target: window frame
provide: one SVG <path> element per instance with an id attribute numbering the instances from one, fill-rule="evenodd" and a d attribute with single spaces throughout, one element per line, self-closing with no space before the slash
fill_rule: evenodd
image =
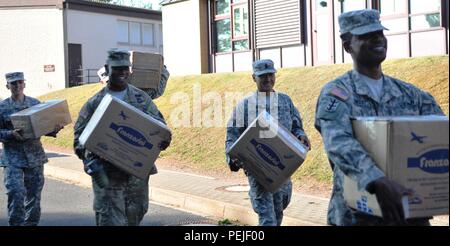
<path id="1" fill-rule="evenodd" d="M 444 24 L 442 19 L 443 17 L 443 9 L 444 7 L 441 0 L 440 8 L 438 12 L 434 11 L 427 11 L 416 13 L 411 13 L 411 0 L 403 0 L 406 4 L 406 12 L 402 13 L 397 13 L 386 15 L 380 15 L 380 19 L 382 22 L 388 20 L 392 20 L 406 18 L 407 25 L 408 29 L 404 31 L 398 31 L 386 33 L 386 36 L 391 36 L 395 35 L 408 34 L 423 32 L 438 30 L 444 29 Z M 440 26 L 436 27 L 425 28 L 417 29 L 412 29 L 411 18 L 415 16 L 419 16 L 427 14 L 435 14 L 438 13 L 440 17 Z M 377 6 L 377 10 L 381 11 L 381 0 L 376 0 Z M 392 0 L 385 0 L 390 1 Z"/>
<path id="2" fill-rule="evenodd" d="M 144 23 L 140 23 L 141 29 L 141 45 L 145 47 L 156 47 L 155 32 L 155 24 L 153 23 L 148 23 L 142 22 Z M 152 44 L 144 44 L 144 30 L 143 26 L 145 25 L 149 25 L 152 26 L 152 30 L 151 34 L 152 38 Z"/>
<path id="3" fill-rule="evenodd" d="M 130 46 L 134 46 L 147 47 L 156 48 L 156 42 L 155 38 L 156 36 L 155 29 L 155 25 L 160 24 L 158 25 L 162 26 L 162 24 L 149 22 L 142 22 L 131 20 L 118 19 L 117 18 L 116 23 L 121 22 L 125 22 L 127 25 L 127 38 L 128 42 L 122 42 L 117 40 L 118 37 L 116 35 L 116 40 L 117 44 L 122 45 Z M 134 43 L 131 43 L 131 23 L 134 23 L 139 25 L 139 35 L 140 35 L 138 44 Z M 144 36 L 143 27 L 144 25 L 148 25 L 152 26 L 152 31 L 151 33 L 152 37 L 152 41 L 153 41 L 151 45 L 147 44 L 144 44 Z M 162 31 L 161 34 L 162 36 Z"/>
<path id="4" fill-rule="evenodd" d="M 117 22 L 117 29 L 119 29 L 118 24 L 120 22 L 125 22 L 127 25 L 127 42 L 122 42 L 118 40 L 118 36 L 116 36 L 116 40 L 118 44 L 125 45 L 129 45 L 130 41 L 130 28 L 129 21 L 127 20 L 117 19 L 116 24 Z"/>
<path id="5" fill-rule="evenodd" d="M 213 7 L 212 23 L 214 30 L 214 35 L 213 39 L 215 43 L 213 53 L 214 51 L 214 55 L 222 55 L 235 53 L 248 52 L 252 50 L 250 39 L 250 25 L 249 0 L 234 2 L 234 0 L 230 0 L 229 7 L 230 12 L 223 14 L 217 15 L 217 6 L 216 1 L 213 1 Z M 218 44 L 217 22 L 222 20 L 226 20 L 227 18 L 230 22 L 230 38 L 231 50 L 223 52 L 218 52 L 218 48 L 217 42 Z M 234 9 L 239 8 L 244 9 L 246 6 L 248 15 L 247 22 L 247 34 L 245 35 L 235 36 L 234 31 Z M 248 49 L 244 50 L 234 50 L 234 42 L 238 41 L 242 41 L 247 39 L 248 43 Z M 241 28 L 243 25 L 241 23 Z"/>

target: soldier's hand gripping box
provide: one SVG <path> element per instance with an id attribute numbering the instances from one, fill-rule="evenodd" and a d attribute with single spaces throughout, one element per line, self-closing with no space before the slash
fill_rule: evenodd
<path id="1" fill-rule="evenodd" d="M 358 117 L 352 121 L 355 136 L 365 149 L 388 178 L 397 182 L 407 188 L 414 190 L 415 194 L 411 197 L 403 197 L 403 207 L 406 218 L 424 217 L 448 214 L 449 210 L 449 175 L 448 170 L 449 154 L 449 127 L 448 117 L 440 116 L 413 116 L 409 117 Z M 376 197 L 365 191 L 358 190 L 356 182 L 345 176 L 344 181 L 344 197 L 349 206 L 366 213 L 378 216 L 382 216 Z"/>
<path id="2" fill-rule="evenodd" d="M 117 99 L 107 94 L 100 103 L 79 139 L 80 143 L 87 149 L 121 169 L 139 178 L 143 179 L 147 178 L 160 152 L 158 145 L 162 140 L 168 140 L 171 134 L 169 129 L 166 125 L 123 101 Z"/>
<path id="3" fill-rule="evenodd" d="M 158 87 L 161 78 L 161 74 L 163 66 L 163 58 L 160 54 L 131 51 L 130 59 L 132 64 L 132 72 L 130 76 L 130 83 L 137 87 L 141 89 L 156 88 Z"/>
<path id="4" fill-rule="evenodd" d="M 21 134 L 24 138 L 29 139 L 39 138 L 40 137 L 47 134 L 52 133 L 57 125 L 61 125 L 64 126 L 72 123 L 67 101 L 65 100 L 54 99 L 56 100 L 50 100 L 33 106 L 24 110 L 18 112 L 11 115 L 11 120 L 13 125 L 15 129 L 22 129 Z"/>
<path id="5" fill-rule="evenodd" d="M 276 121 L 271 115 L 264 111 L 255 119 L 231 147 L 227 154 L 232 158 L 236 158 L 244 163 L 244 169 L 248 170 L 257 178 L 258 182 L 270 192 L 274 192 L 279 189 L 281 185 L 285 183 L 300 166 L 305 159 L 308 151 L 306 147 L 294 136 Z"/>

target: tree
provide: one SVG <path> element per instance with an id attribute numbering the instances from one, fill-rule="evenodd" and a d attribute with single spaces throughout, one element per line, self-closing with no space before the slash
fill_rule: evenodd
<path id="1" fill-rule="evenodd" d="M 153 9 L 153 4 L 147 0 L 148 1 L 142 0 L 132 0 L 134 1 L 126 0 L 89 0 L 95 2 L 107 3 L 116 5 L 127 6 L 132 7 L 149 9 Z"/>

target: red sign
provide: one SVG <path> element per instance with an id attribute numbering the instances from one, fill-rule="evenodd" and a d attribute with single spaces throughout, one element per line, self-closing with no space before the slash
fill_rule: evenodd
<path id="1" fill-rule="evenodd" d="M 55 65 L 44 65 L 44 72 L 54 72 L 55 70 Z"/>

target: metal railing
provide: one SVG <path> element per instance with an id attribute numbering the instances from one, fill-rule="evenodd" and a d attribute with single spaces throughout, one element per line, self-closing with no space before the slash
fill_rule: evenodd
<path id="1" fill-rule="evenodd" d="M 99 82 L 99 78 L 97 74 L 98 69 L 69 69 L 69 87 L 78 86 L 91 83 L 95 83 Z"/>

